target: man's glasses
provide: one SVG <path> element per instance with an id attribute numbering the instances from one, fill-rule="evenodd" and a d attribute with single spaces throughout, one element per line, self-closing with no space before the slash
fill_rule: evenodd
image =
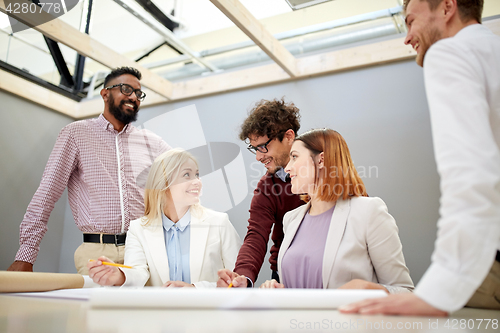
<path id="1" fill-rule="evenodd" d="M 104 88 L 108 90 L 109 90 L 116 87 L 120 87 L 120 89 L 121 93 L 127 96 L 129 96 L 133 93 L 135 93 L 138 100 L 142 101 L 145 99 L 146 95 L 143 91 L 139 89 L 135 89 L 131 86 L 127 84 L 121 83 L 120 84 L 116 84 L 112 86 Z"/>
<path id="2" fill-rule="evenodd" d="M 255 147 L 251 145 L 248 145 L 247 149 L 254 154 L 258 153 L 256 152 L 267 153 L 268 151 L 268 147 L 267 149 L 268 144 L 275 138 L 270 138 L 266 143 L 259 145 Z"/>

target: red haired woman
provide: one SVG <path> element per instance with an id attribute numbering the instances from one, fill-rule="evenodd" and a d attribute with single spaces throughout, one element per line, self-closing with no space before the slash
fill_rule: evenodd
<path id="1" fill-rule="evenodd" d="M 293 145 L 290 154 L 291 158 L 285 170 L 290 174 L 293 194 L 304 194 L 304 199 L 308 203 L 287 213 L 284 218 L 283 223 L 285 236 L 278 255 L 278 271 L 282 283 L 271 280 L 265 282 L 261 288 L 319 288 L 382 289 L 389 293 L 410 292 L 414 287 L 404 260 L 402 249 L 395 220 L 388 212 L 387 207 L 381 199 L 367 196 L 366 189 L 353 164 L 347 144 L 340 134 L 330 129 L 315 129 L 298 136 Z"/>

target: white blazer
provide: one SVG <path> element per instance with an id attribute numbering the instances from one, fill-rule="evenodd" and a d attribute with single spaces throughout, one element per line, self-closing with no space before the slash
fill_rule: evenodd
<path id="1" fill-rule="evenodd" d="M 388 212 L 387 207 L 380 198 L 372 197 L 354 197 L 347 200 L 338 200 L 332 216 L 325 247 L 322 270 L 323 289 L 330 289 L 337 288 L 354 279 L 360 279 L 381 284 L 392 293 L 405 292 L 413 290 L 414 286 L 406 266 L 395 220 Z M 284 238 L 278 254 L 278 271 L 282 279 L 282 259 L 293 240 L 298 229 L 305 215 L 310 207 L 310 202 L 289 212 L 283 218 Z"/>
<path id="2" fill-rule="evenodd" d="M 201 207 L 201 213 L 191 209 L 190 236 L 190 270 L 191 282 L 197 287 L 216 287 L 216 282 L 218 278 L 217 271 L 223 268 L 233 271 L 238 252 L 241 245 L 241 240 L 233 226 L 230 222 L 227 214 L 214 211 Z M 131 222 L 126 238 L 124 264 L 134 267 L 131 269 L 122 269 L 125 275 L 126 280 L 123 286 L 142 286 L 146 285 L 161 286 L 170 280 L 168 259 L 165 244 L 162 220 L 152 221 L 146 225 L 142 219 L 137 219 Z"/>

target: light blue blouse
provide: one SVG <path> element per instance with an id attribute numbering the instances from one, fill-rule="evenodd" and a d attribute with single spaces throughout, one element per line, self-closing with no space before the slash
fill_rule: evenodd
<path id="1" fill-rule="evenodd" d="M 169 218 L 162 214 L 162 219 L 165 243 L 167 254 L 169 267 L 170 279 L 172 281 L 182 281 L 187 283 L 191 283 L 190 272 L 190 227 L 191 215 L 189 211 L 176 223 L 172 222 Z M 177 232 L 179 241 L 178 244 L 175 239 Z"/>

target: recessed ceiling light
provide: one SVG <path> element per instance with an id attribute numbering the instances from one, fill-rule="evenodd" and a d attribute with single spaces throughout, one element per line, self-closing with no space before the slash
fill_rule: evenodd
<path id="1" fill-rule="evenodd" d="M 325 2 L 329 1 L 333 1 L 331 0 L 285 0 L 293 10 L 296 10 L 311 6 Z"/>

